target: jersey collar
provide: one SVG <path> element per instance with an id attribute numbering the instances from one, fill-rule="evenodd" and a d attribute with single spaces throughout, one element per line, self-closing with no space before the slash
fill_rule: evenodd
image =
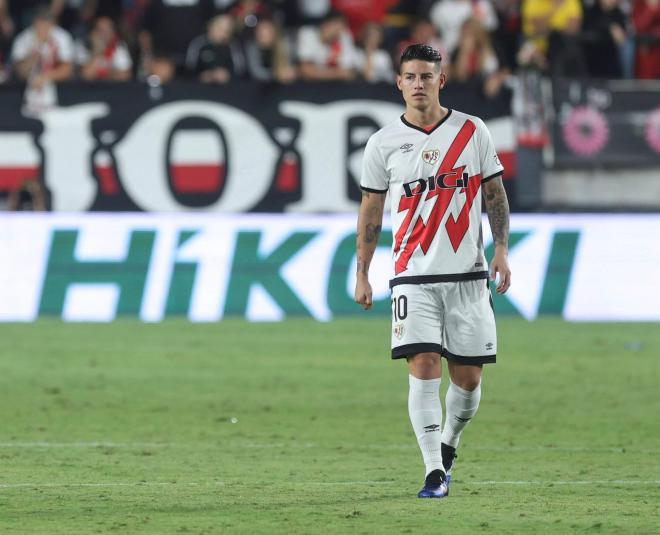
<path id="1" fill-rule="evenodd" d="M 403 113 L 400 118 L 404 125 L 408 127 L 419 131 L 427 135 L 429 135 L 435 131 L 439 127 L 450 117 L 452 113 L 452 109 L 448 109 L 447 115 L 436 124 L 432 129 L 428 131 L 418 126 L 414 125 L 406 120 Z"/>

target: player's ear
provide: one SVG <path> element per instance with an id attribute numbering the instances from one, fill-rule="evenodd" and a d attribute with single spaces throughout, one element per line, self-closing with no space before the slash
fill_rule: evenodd
<path id="1" fill-rule="evenodd" d="M 440 74 L 440 83 L 439 88 L 442 89 L 443 89 L 447 79 L 446 73 L 442 72 Z"/>
<path id="2" fill-rule="evenodd" d="M 402 78 L 400 74 L 397 74 L 396 77 L 396 84 L 398 89 L 401 90 L 402 90 L 402 85 L 401 87 L 402 79 Z"/>

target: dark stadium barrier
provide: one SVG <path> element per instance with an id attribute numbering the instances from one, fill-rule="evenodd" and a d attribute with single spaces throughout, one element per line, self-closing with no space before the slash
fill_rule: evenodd
<path id="1" fill-rule="evenodd" d="M 660 168 L 660 80 L 598 80 L 558 79 L 553 84 L 553 97 L 554 119 L 551 124 L 553 153 L 553 163 L 556 168 L 568 169 L 601 168 L 627 170 L 631 169 Z"/>

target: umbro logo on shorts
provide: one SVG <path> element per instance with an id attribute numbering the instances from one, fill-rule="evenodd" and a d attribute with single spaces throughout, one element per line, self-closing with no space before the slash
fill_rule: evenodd
<path id="1" fill-rule="evenodd" d="M 426 432 L 432 432 L 437 431 L 440 429 L 440 425 L 436 424 L 430 424 L 432 425 L 425 426 L 424 429 L 426 429 Z"/>
<path id="2" fill-rule="evenodd" d="M 412 151 L 413 147 L 413 144 L 410 144 L 408 143 L 403 145 L 399 148 L 404 152 L 402 153 L 407 153 Z"/>

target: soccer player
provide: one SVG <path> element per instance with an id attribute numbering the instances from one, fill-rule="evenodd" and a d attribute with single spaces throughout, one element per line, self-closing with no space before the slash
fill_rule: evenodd
<path id="1" fill-rule="evenodd" d="M 393 239 L 394 278 L 389 282 L 392 293 L 392 359 L 407 359 L 409 374 L 409 415 L 426 467 L 424 486 L 417 496 L 439 498 L 447 495 L 450 475 L 461 433 L 476 413 L 481 395 L 482 364 L 495 363 L 497 347 L 495 322 L 488 280 L 499 276 L 496 291 L 503 294 L 509 288 L 511 277 L 508 261 L 509 208 L 501 177 L 503 170 L 489 132 L 481 119 L 440 105 L 439 95 L 447 79 L 441 68 L 441 55 L 429 45 L 413 44 L 403 51 L 397 83 L 406 105 L 405 114 L 372 135 L 365 148 L 361 181 L 362 195 L 357 232 L 357 274 L 355 301 L 366 310 L 372 306 L 372 291 L 368 276 L 369 267 L 379 238 L 386 193 L 390 192 Z M 483 249 L 481 222 L 482 194 L 484 199 L 495 244 L 495 252 L 489 273 Z M 442 406 L 439 394 L 442 368 L 441 356 L 447 360 L 450 379 L 445 401 L 445 422 L 442 428 Z"/>

